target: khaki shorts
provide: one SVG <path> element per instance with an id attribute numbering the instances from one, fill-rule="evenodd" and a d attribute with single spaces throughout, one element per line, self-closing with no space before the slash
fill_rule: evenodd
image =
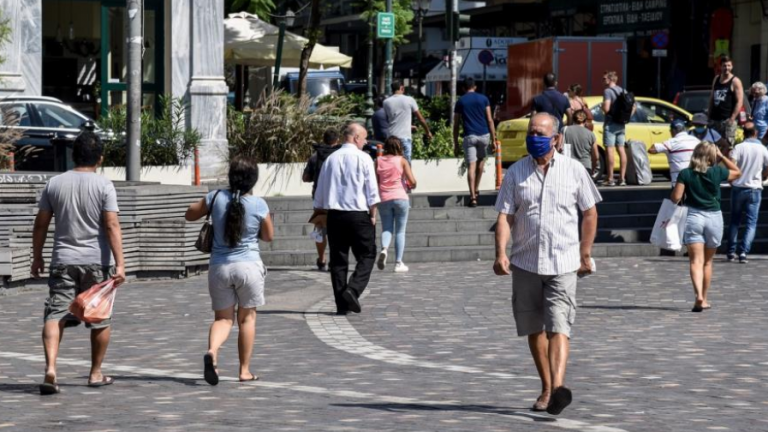
<path id="1" fill-rule="evenodd" d="M 49 296 L 45 303 L 44 321 L 54 320 L 59 321 L 65 321 L 65 327 L 73 327 L 80 324 L 80 320 L 69 312 L 69 308 L 77 295 L 97 284 L 111 278 L 115 273 L 115 266 L 89 265 L 56 265 L 51 267 L 48 281 L 49 289 Z M 86 327 L 96 329 L 110 327 L 112 317 L 99 323 L 90 324 L 86 322 Z"/>
<path id="2" fill-rule="evenodd" d="M 255 308 L 265 305 L 264 288 L 267 270 L 262 262 L 248 262 L 239 262 L 211 265 L 208 273 L 209 291 L 212 302 L 213 311 L 228 309 L 236 304 L 241 308 Z"/>
<path id="3" fill-rule="evenodd" d="M 576 312 L 576 298 L 577 276 L 576 272 L 553 276 L 544 276 L 528 272 L 513 266 L 512 276 L 513 284 L 512 306 L 518 334 L 520 336 L 526 336 L 544 331 L 563 334 L 570 338 L 571 328 L 575 320 Z"/>

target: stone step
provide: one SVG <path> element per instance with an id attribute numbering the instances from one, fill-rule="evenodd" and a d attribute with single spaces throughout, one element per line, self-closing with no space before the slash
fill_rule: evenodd
<path id="1" fill-rule="evenodd" d="M 489 232 L 443 233 L 423 233 L 415 234 L 408 232 L 406 236 L 406 248 L 435 247 L 474 246 L 482 246 L 493 247 L 495 232 Z M 314 251 L 315 247 L 314 242 L 307 236 L 300 237 L 276 237 L 271 243 L 263 242 L 259 245 L 262 251 Z M 380 245 L 381 233 L 377 231 L 376 243 Z"/>
<path id="2" fill-rule="evenodd" d="M 432 262 L 488 261 L 490 273 L 490 264 L 495 258 L 495 251 L 493 246 L 429 247 L 422 248 L 416 247 L 406 247 L 403 259 L 404 263 Z M 608 257 L 629 256 L 635 257 L 642 256 L 660 256 L 660 249 L 650 244 L 641 244 L 623 243 L 621 244 L 596 244 L 593 249 L 594 258 Z M 288 266 L 316 266 L 317 253 L 313 251 L 296 250 L 290 251 L 263 252 L 261 256 L 266 265 L 279 267 Z M 392 264 L 393 250 L 390 246 L 390 267 Z M 355 261 L 350 255 L 350 262 Z"/>

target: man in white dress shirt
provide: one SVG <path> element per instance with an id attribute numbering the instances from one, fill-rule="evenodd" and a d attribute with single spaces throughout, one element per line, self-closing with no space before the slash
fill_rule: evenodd
<path id="1" fill-rule="evenodd" d="M 532 409 L 556 415 L 572 402 L 571 392 L 564 384 L 569 348 L 570 330 L 575 318 L 577 275 L 592 273 L 591 252 L 597 226 L 596 204 L 602 199 L 588 173 L 578 161 L 559 154 L 555 149 L 558 121 L 548 113 L 538 113 L 531 118 L 526 145 L 529 155 L 513 165 L 506 174 L 495 205 L 499 214 L 496 227 L 496 260 L 493 268 L 497 275 L 512 275 L 512 304 L 518 335 L 526 337 L 542 383 L 542 392 Z M 509 259 L 505 253 L 511 232 L 512 252 Z M 578 220 L 580 210 L 583 214 L 580 243 Z"/>
<path id="2" fill-rule="evenodd" d="M 327 211 L 327 231 L 330 250 L 330 271 L 338 315 L 346 315 L 349 311 L 360 313 L 361 307 L 358 299 L 368 284 L 377 253 L 375 237 L 376 207 L 380 200 L 376 175 L 373 161 L 369 155 L 361 150 L 366 143 L 367 131 L 358 123 L 350 123 L 342 133 L 343 145 L 325 160 L 319 176 L 314 201 L 314 209 Z M 353 274 L 348 278 L 349 255 L 350 247 L 357 263 Z"/>

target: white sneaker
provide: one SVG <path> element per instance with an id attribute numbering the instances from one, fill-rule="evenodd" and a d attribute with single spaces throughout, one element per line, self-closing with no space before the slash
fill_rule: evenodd
<path id="1" fill-rule="evenodd" d="M 386 266 L 387 256 L 387 249 L 382 249 L 378 257 L 377 262 L 377 266 L 379 270 L 383 270 Z"/>
<path id="2" fill-rule="evenodd" d="M 408 272 L 409 270 L 409 268 L 402 262 L 397 262 L 394 269 L 394 272 L 401 273 Z"/>

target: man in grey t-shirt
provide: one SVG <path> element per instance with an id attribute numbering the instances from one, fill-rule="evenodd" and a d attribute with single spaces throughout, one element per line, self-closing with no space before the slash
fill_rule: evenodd
<path id="1" fill-rule="evenodd" d="M 56 362 L 61 337 L 65 327 L 78 325 L 80 321 L 67 310 L 78 294 L 107 279 L 114 278 L 116 286 L 125 282 L 125 266 L 122 249 L 122 238 L 119 222 L 116 192 L 112 182 L 95 173 L 102 161 L 103 146 L 99 137 L 91 132 L 84 132 L 76 140 L 73 147 L 74 169 L 51 179 L 43 190 L 34 227 L 32 275 L 38 279 L 45 268 L 43 252 L 51 220 L 56 217 L 53 251 L 48 282 L 49 296 L 45 305 L 43 340 L 46 358 L 45 379 L 39 390 L 44 395 L 59 393 L 56 371 Z M 101 322 L 87 325 L 91 330 L 92 363 L 88 383 L 88 387 L 99 387 L 112 384 L 113 379 L 102 374 L 101 367 L 109 343 L 111 317 Z"/>
<path id="2" fill-rule="evenodd" d="M 586 112 L 582 110 L 578 110 L 573 115 L 574 125 L 564 127 L 564 143 L 572 145 L 572 157 L 580 162 L 590 173 L 593 177 L 598 165 L 599 152 L 595 134 L 584 126 L 587 118 Z"/>
<path id="3" fill-rule="evenodd" d="M 432 140 L 432 135 L 426 121 L 419 111 L 416 101 L 411 97 L 404 94 L 405 90 L 403 84 L 399 81 L 393 81 L 392 86 L 393 95 L 389 97 L 384 101 L 383 105 L 389 125 L 388 136 L 394 136 L 401 140 L 405 157 L 410 163 L 412 154 L 412 115 L 416 115 L 427 135 L 428 139 Z"/>

